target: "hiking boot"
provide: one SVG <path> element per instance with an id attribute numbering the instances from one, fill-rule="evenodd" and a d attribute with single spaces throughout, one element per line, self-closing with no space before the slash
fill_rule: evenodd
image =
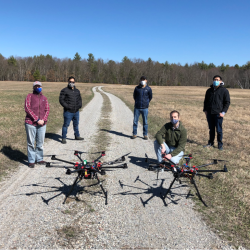
<path id="1" fill-rule="evenodd" d="M 148 136 L 146 134 L 143 139 L 146 140 L 148 140 Z"/>
<path id="2" fill-rule="evenodd" d="M 213 147 L 213 144 L 209 143 L 208 144 L 203 146 L 204 148 L 208 148 Z"/>
<path id="3" fill-rule="evenodd" d="M 135 139 L 137 136 L 138 135 L 135 135 L 131 136 L 131 139 Z"/>
<path id="4" fill-rule="evenodd" d="M 28 166 L 30 168 L 34 168 L 35 164 L 36 163 L 29 163 Z"/>
<path id="5" fill-rule="evenodd" d="M 79 136 L 75 136 L 75 140 L 83 140 L 85 139 Z"/>
<path id="6" fill-rule="evenodd" d="M 46 161 L 41 161 L 37 162 L 37 164 L 42 165 L 46 165 Z"/>
<path id="7" fill-rule="evenodd" d="M 66 144 L 67 143 L 66 138 L 62 138 L 62 139 L 61 143 L 64 144 Z"/>

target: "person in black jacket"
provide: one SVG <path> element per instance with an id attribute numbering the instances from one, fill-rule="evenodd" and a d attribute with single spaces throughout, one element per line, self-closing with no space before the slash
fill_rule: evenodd
<path id="1" fill-rule="evenodd" d="M 223 144 L 222 140 L 223 136 L 222 127 L 223 118 L 229 107 L 230 103 L 230 97 L 229 92 L 225 87 L 224 89 L 223 84 L 221 76 L 217 75 L 216 74 L 213 78 L 213 85 L 211 85 L 209 89 L 206 91 L 204 103 L 204 107 L 203 111 L 204 111 L 206 116 L 209 128 L 209 135 L 210 135 L 209 139 L 208 144 L 203 147 L 210 147 L 214 145 L 215 133 L 215 129 L 216 127 L 218 146 L 219 150 L 223 150 Z"/>
<path id="2" fill-rule="evenodd" d="M 138 122 L 140 114 L 142 114 L 143 122 L 143 135 L 145 140 L 149 139 L 148 138 L 147 133 L 148 135 L 148 126 L 147 122 L 148 110 L 149 102 L 151 101 L 152 97 L 152 92 L 151 88 L 147 85 L 147 80 L 145 76 L 140 77 L 140 85 L 136 86 L 134 90 L 133 97 L 135 101 L 134 112 L 133 131 L 133 136 L 130 138 L 135 139 L 137 136 L 137 132 Z"/>
<path id="3" fill-rule="evenodd" d="M 65 88 L 61 90 L 59 100 L 60 104 L 63 106 L 64 110 L 63 117 L 64 115 L 64 123 L 62 129 L 62 143 L 65 144 L 66 140 L 67 130 L 69 126 L 71 121 L 73 120 L 73 124 L 75 139 L 78 140 L 82 140 L 85 138 L 80 137 L 78 125 L 79 125 L 79 110 L 82 106 L 82 100 L 80 92 L 75 86 L 75 78 L 73 77 L 69 77 L 68 82 L 68 86 Z"/>

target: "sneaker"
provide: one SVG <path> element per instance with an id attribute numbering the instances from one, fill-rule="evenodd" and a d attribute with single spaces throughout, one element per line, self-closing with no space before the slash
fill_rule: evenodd
<path id="1" fill-rule="evenodd" d="M 204 148 L 208 148 L 213 147 L 213 144 L 209 143 L 208 144 L 203 146 Z"/>
<path id="2" fill-rule="evenodd" d="M 143 139 L 146 140 L 148 140 L 148 136 L 146 134 Z"/>
<path id="3" fill-rule="evenodd" d="M 37 164 L 42 165 L 46 165 L 46 161 L 41 161 L 37 162 Z"/>
<path id="4" fill-rule="evenodd" d="M 138 135 L 135 135 L 131 136 L 131 139 L 135 139 L 137 136 Z"/>
<path id="5" fill-rule="evenodd" d="M 83 140 L 85 139 L 79 136 L 75 136 L 75 140 Z"/>
<path id="6" fill-rule="evenodd" d="M 34 168 L 35 164 L 36 163 L 29 163 L 28 166 L 30 168 Z"/>
<path id="7" fill-rule="evenodd" d="M 218 148 L 220 151 L 223 151 L 223 147 L 222 146 Z"/>
<path id="8" fill-rule="evenodd" d="M 63 138 L 61 142 L 62 144 L 66 144 L 67 143 L 66 138 Z"/>

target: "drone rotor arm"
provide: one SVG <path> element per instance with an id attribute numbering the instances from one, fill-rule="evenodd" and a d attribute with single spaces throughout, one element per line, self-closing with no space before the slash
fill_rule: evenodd
<path id="1" fill-rule="evenodd" d="M 212 163 L 204 164 L 205 165 L 196 166 L 196 168 L 200 168 L 205 167 L 211 165 L 218 164 L 213 162 Z"/>
<path id="2" fill-rule="evenodd" d="M 127 168 L 127 163 L 125 163 L 115 166 L 102 166 L 102 168 L 107 168 L 105 169 L 110 168 Z"/>
<path id="3" fill-rule="evenodd" d="M 54 154 L 51 158 L 51 160 L 56 160 L 66 163 L 73 165 L 74 165 L 76 164 L 65 160 L 60 159 L 55 157 L 55 156 Z"/>

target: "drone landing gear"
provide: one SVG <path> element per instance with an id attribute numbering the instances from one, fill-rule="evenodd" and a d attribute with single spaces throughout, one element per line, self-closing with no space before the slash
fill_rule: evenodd
<path id="1" fill-rule="evenodd" d="M 195 182 L 194 178 L 191 178 L 191 184 L 193 184 L 197 192 L 198 197 L 203 204 L 207 207 L 206 203 L 204 202 L 200 194 L 197 186 Z M 175 181 L 178 180 L 178 176 L 177 178 L 176 176 L 170 185 L 165 195 L 162 196 L 162 198 L 164 201 L 170 191 Z"/>
<path id="2" fill-rule="evenodd" d="M 66 201 L 68 197 L 69 197 L 75 186 L 78 182 L 78 180 L 81 181 L 82 179 L 81 175 L 79 174 L 76 178 L 73 184 L 70 189 L 70 190 L 66 196 L 63 202 L 64 205 Z M 100 186 L 105 197 L 105 205 L 107 205 L 108 204 L 107 199 L 107 190 L 106 192 L 102 184 L 102 183 L 96 173 L 96 176 L 95 176 L 98 182 L 98 183 Z"/>
<path id="3" fill-rule="evenodd" d="M 165 195 L 162 196 L 162 197 L 164 201 L 170 191 L 173 185 L 177 178 L 176 176 L 170 185 Z"/>
<path id="4" fill-rule="evenodd" d="M 206 203 L 204 202 L 200 194 L 197 186 L 194 179 L 192 179 L 191 183 L 194 184 L 195 188 L 196 188 L 197 194 L 201 202 L 207 207 Z"/>

